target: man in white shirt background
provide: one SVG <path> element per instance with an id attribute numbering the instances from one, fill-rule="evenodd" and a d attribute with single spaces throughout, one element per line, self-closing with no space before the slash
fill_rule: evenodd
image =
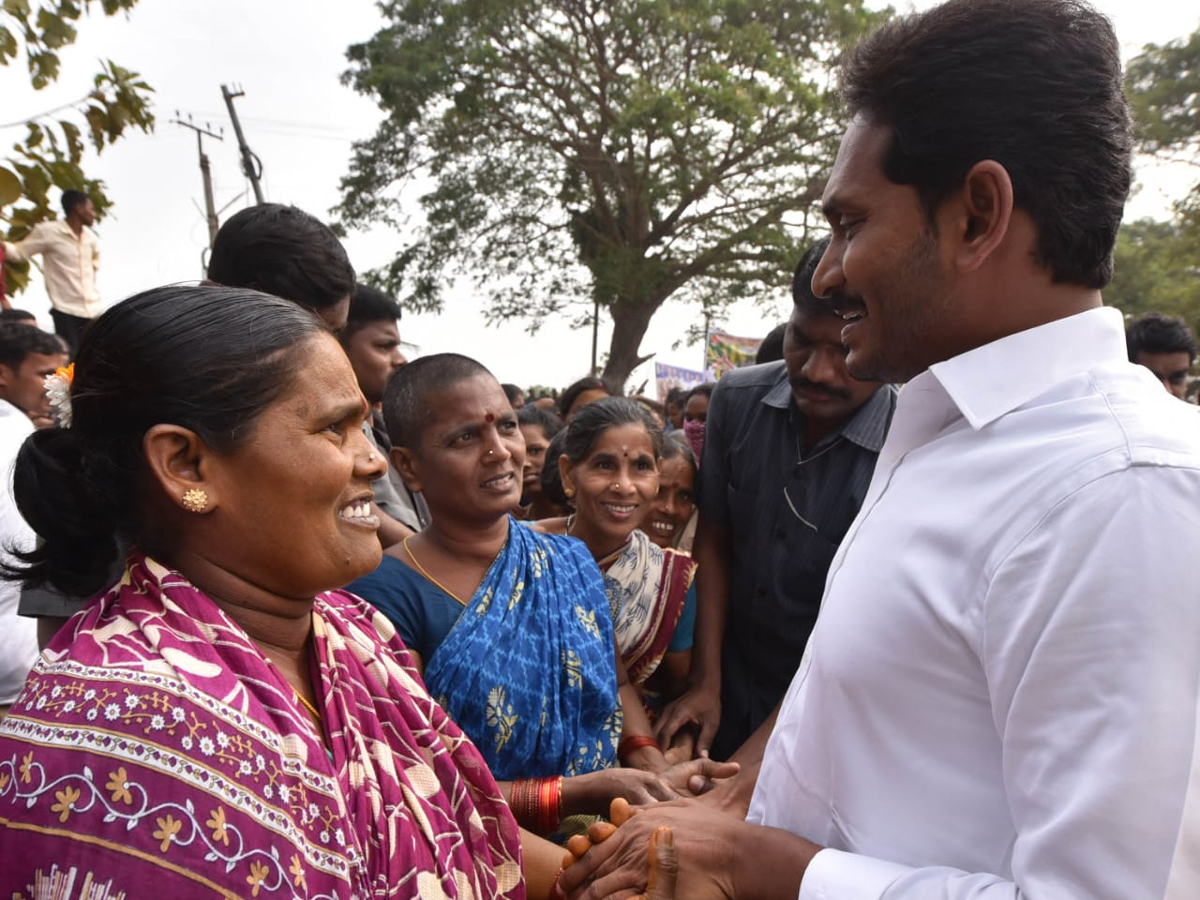
<path id="1" fill-rule="evenodd" d="M 1074 0 L 955 0 L 886 25 L 846 57 L 842 88 L 852 118 L 822 200 L 833 238 L 812 282 L 843 316 L 848 369 L 855 377 L 905 383 L 870 489 L 831 566 L 819 619 L 779 714 L 745 823 L 697 800 L 646 808 L 561 877 L 573 900 L 621 896 L 645 883 L 645 841 L 656 825 L 673 825 L 681 898 L 862 900 L 1109 898 L 1192 900 L 1200 896 L 1200 639 L 1194 560 L 1200 556 L 1200 421 L 1126 357 L 1122 316 L 1102 306 L 1100 291 L 1112 275 L 1112 250 L 1130 184 L 1131 130 L 1115 35 L 1104 16 Z"/>
<path id="2" fill-rule="evenodd" d="M 0 561 L 12 561 L 10 549 L 32 549 L 35 535 L 19 514 L 12 493 L 12 469 L 19 449 L 27 436 L 34 431 L 36 421 L 48 419 L 51 411 L 44 386 L 44 378 L 66 363 L 66 355 L 58 338 L 27 324 L 0 323 L 0 485 Z M 17 616 L 20 583 L 0 579 L 0 718 L 17 696 L 38 653 L 36 622 Z"/>
<path id="3" fill-rule="evenodd" d="M 1149 370 L 1169 393 L 1184 401 L 1187 397 L 1189 374 L 1197 355 L 1197 345 L 1190 329 L 1182 318 L 1170 317 L 1156 311 L 1140 315 L 1126 328 L 1126 345 L 1130 361 Z"/>
<path id="4" fill-rule="evenodd" d="M 42 255 L 46 291 L 52 304 L 51 313 L 56 331 L 68 344 L 73 359 L 83 327 L 102 312 L 103 308 L 96 282 L 100 256 L 97 238 L 91 228 L 97 218 L 93 202 L 83 191 L 67 190 L 61 195 L 65 219 L 41 222 L 23 239 L 15 243 L 3 242 L 7 262 L 24 262 L 36 255 Z"/>

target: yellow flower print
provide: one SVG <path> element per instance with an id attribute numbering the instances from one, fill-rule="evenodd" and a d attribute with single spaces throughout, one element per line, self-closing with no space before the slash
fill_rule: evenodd
<path id="1" fill-rule="evenodd" d="M 307 890 L 306 878 L 302 864 L 298 854 L 293 854 L 289 871 L 294 876 L 294 886 Z"/>
<path id="2" fill-rule="evenodd" d="M 246 879 L 247 883 L 253 888 L 251 896 L 257 897 L 262 884 L 266 879 L 269 873 L 269 869 L 264 863 L 251 863 L 251 873 Z"/>
<path id="3" fill-rule="evenodd" d="M 205 825 L 212 830 L 213 840 L 222 842 L 225 846 L 229 846 L 229 841 L 225 813 L 223 807 L 217 807 L 211 814 Z"/>
<path id="4" fill-rule="evenodd" d="M 524 582 L 522 581 L 516 584 L 512 592 L 508 606 L 508 610 L 512 611 L 520 601 L 523 595 L 525 586 Z"/>
<path id="5" fill-rule="evenodd" d="M 596 621 L 596 614 L 595 610 L 585 610 L 580 606 L 576 604 L 575 609 L 577 617 L 587 632 L 595 638 L 599 639 L 601 635 L 599 627 Z"/>
<path id="6" fill-rule="evenodd" d="M 31 751 L 22 758 L 22 764 L 19 768 L 22 783 L 27 784 L 31 782 L 31 769 L 33 758 L 33 751 Z"/>
<path id="7" fill-rule="evenodd" d="M 583 683 L 582 674 L 582 661 L 574 650 L 567 648 L 564 654 L 564 667 L 567 678 L 568 687 L 577 688 L 581 688 Z"/>
<path id="8" fill-rule="evenodd" d="M 128 787 L 128 775 L 125 767 L 121 766 L 116 772 L 110 773 L 109 780 L 106 784 L 106 789 L 111 792 L 111 797 L 113 802 L 122 802 L 126 804 L 132 804 L 132 797 Z"/>
<path id="9" fill-rule="evenodd" d="M 511 705 L 506 702 L 506 694 L 504 688 L 498 685 L 489 692 L 486 709 L 486 723 L 488 727 L 496 730 L 495 739 L 497 754 L 501 751 L 512 737 L 513 727 L 517 722 L 519 717 L 514 711 Z"/>
<path id="10" fill-rule="evenodd" d="M 62 790 L 55 792 L 55 797 L 59 802 L 51 806 L 51 811 L 60 813 L 59 818 L 60 823 L 65 823 L 73 810 L 73 804 L 78 801 L 81 795 L 81 791 L 77 788 L 67 787 Z"/>
<path id="11" fill-rule="evenodd" d="M 168 814 L 165 818 L 157 818 L 155 822 L 159 825 L 159 830 L 153 832 L 153 837 L 161 841 L 160 848 L 160 852 L 165 853 L 174 837 L 180 830 L 182 826 L 182 821 L 174 819 L 172 815 Z"/>

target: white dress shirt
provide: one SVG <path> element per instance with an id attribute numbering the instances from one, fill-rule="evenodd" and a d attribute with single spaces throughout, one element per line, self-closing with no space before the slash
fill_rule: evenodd
<path id="1" fill-rule="evenodd" d="M 802 878 L 801 900 L 1088 898 L 1111 900 L 1200 899 L 1200 766 L 1197 761 L 1200 677 L 1200 419 L 1126 358 L 1122 318 L 1114 309 L 1096 309 L 1011 336 L 936 365 L 904 387 L 866 499 L 830 568 L 821 613 L 769 743 L 748 820 L 788 830 L 823 846 Z"/>
<path id="2" fill-rule="evenodd" d="M 38 654 L 36 619 L 19 617 L 17 611 L 20 589 L 20 583 L 0 579 L 0 705 L 9 705 L 16 699 Z M 20 445 L 35 428 L 28 416 L 6 401 L 0 400 L 0 525 L 0 557 L 7 561 L 16 561 L 7 553 L 10 545 L 26 551 L 34 546 L 35 536 L 18 511 L 12 496 L 12 470 Z"/>
<path id="3" fill-rule="evenodd" d="M 21 262 L 37 254 L 43 255 L 43 270 L 46 291 L 55 309 L 67 314 L 89 319 L 99 316 L 104 308 L 97 288 L 96 279 L 100 256 L 97 238 L 89 228 L 83 227 L 77 236 L 64 219 L 39 223 L 26 238 L 16 243 L 3 242 L 9 260 Z"/>

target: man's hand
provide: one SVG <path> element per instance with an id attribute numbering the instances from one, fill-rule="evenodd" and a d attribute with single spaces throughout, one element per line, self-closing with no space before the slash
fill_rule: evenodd
<path id="1" fill-rule="evenodd" d="M 651 836 L 648 853 L 648 885 L 646 891 L 638 900 L 675 900 L 678 875 L 678 862 L 676 857 L 673 830 L 668 827 L 659 827 Z"/>
<path id="2" fill-rule="evenodd" d="M 721 712 L 720 685 L 715 687 L 699 686 L 691 688 L 662 711 L 656 731 L 656 736 L 660 746 L 669 747 L 678 731 L 690 724 L 698 727 L 699 731 L 695 745 L 695 751 L 698 756 L 706 756 L 719 727 Z"/>
<path id="3" fill-rule="evenodd" d="M 577 861 L 563 872 L 559 885 L 572 900 L 620 900 L 640 896 L 650 900 L 671 900 L 664 892 L 672 887 L 666 879 L 651 888 L 646 862 L 652 836 L 664 828 L 671 830 L 676 874 L 673 887 L 674 895 L 689 900 L 728 900 L 734 896 L 731 875 L 737 829 L 750 827 L 689 800 L 640 809 L 619 827 L 604 823 L 589 830 L 590 845 L 572 838 L 567 848 L 577 855 Z M 614 807 L 614 822 L 622 817 Z"/>

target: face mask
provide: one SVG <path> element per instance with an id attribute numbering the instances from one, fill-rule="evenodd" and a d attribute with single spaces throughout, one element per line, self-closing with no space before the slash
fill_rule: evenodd
<path id="1" fill-rule="evenodd" d="M 685 437 L 689 445 L 692 449 L 698 465 L 701 459 L 706 423 L 698 420 L 686 420 L 683 427 Z"/>

